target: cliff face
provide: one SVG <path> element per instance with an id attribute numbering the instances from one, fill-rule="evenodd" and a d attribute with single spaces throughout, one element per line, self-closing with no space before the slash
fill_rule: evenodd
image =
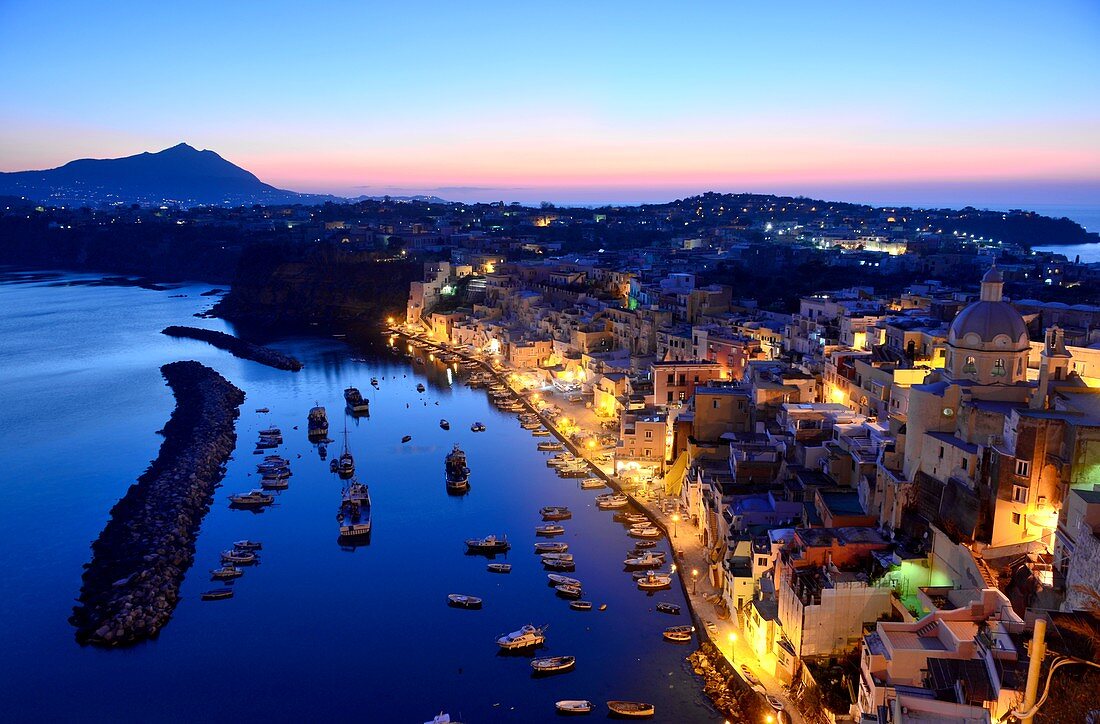
<path id="1" fill-rule="evenodd" d="M 397 262 L 380 259 L 375 254 L 347 252 L 333 246 L 317 245 L 308 247 L 285 245 L 266 245 L 249 248 L 241 258 L 231 292 L 212 310 L 215 315 L 248 327 L 291 329 L 296 328 L 355 334 L 376 330 L 387 315 L 403 316 L 410 282 L 419 277 L 422 265 L 411 262 Z"/>

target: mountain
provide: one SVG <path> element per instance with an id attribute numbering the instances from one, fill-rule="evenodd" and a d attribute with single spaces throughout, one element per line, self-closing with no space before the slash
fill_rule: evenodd
<path id="1" fill-rule="evenodd" d="M 276 188 L 259 180 L 254 174 L 227 161 L 213 151 L 196 149 L 184 142 L 156 153 L 147 152 L 117 159 L 79 159 L 49 170 L 0 173 L 0 194 L 24 196 L 39 202 L 53 204 L 75 204 L 134 203 L 153 204 L 172 203 L 186 206 L 308 203 L 313 204 L 336 199 L 331 196 L 303 194 Z"/>

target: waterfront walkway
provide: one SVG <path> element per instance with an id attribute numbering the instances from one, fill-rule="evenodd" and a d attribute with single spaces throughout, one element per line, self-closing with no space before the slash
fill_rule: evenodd
<path id="1" fill-rule="evenodd" d="M 749 645 L 734 614 L 727 619 L 719 618 L 718 605 L 721 601 L 721 591 L 714 588 L 709 575 L 709 560 L 697 528 L 685 520 L 675 523 L 671 518 L 673 511 L 663 510 L 660 496 L 638 496 L 631 490 L 636 486 L 614 474 L 613 465 L 600 465 L 590 457 L 604 450 L 588 450 L 560 430 L 549 417 L 535 407 L 527 396 L 512 386 L 508 378 L 511 370 L 497 369 L 481 356 L 471 356 L 429 338 L 393 328 L 400 334 L 420 342 L 446 349 L 469 361 L 477 363 L 509 389 L 523 405 L 540 416 L 544 426 L 575 455 L 584 458 L 598 475 L 613 488 L 629 496 L 633 504 L 642 510 L 664 531 L 672 549 L 679 579 L 696 622 L 696 632 L 701 642 L 705 636 L 734 666 L 743 679 L 739 666 L 746 665 L 761 684 L 756 690 L 776 697 L 783 703 L 784 711 L 777 721 L 804 724 L 804 720 L 782 683 L 778 679 L 762 670 L 755 654 Z M 606 434 L 600 427 L 600 418 L 581 403 L 569 402 L 565 396 L 550 390 L 541 390 L 543 399 L 557 406 L 573 425 L 593 435 Z"/>

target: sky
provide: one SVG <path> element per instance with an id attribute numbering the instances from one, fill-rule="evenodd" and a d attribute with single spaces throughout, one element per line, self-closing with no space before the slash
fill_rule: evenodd
<path id="1" fill-rule="evenodd" d="M 184 143 L 212 150 L 280 188 L 347 195 L 432 193 L 449 199 L 619 203 L 666 200 L 705 191 L 801 194 L 853 201 L 947 205 L 1100 204 L 1100 1 L 1052 2 L 665 2 L 277 2 L 53 2 L 0 0 L 0 171 L 49 168 L 75 158 L 122 156 Z"/>

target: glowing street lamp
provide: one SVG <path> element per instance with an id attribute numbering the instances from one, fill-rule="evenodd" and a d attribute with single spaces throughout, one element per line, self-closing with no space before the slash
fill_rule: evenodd
<path id="1" fill-rule="evenodd" d="M 691 573 L 692 577 L 693 587 L 692 585 L 692 590 L 693 596 L 696 592 L 697 578 L 699 573 L 697 569 L 692 569 Z"/>
<path id="2" fill-rule="evenodd" d="M 735 660 L 735 645 L 737 638 L 735 631 L 728 634 L 728 638 L 730 646 L 730 657 L 731 663 Z"/>
<path id="3" fill-rule="evenodd" d="M 677 537 L 678 522 L 680 521 L 680 515 L 677 513 L 673 513 L 671 520 L 674 524 L 674 538 Z"/>

